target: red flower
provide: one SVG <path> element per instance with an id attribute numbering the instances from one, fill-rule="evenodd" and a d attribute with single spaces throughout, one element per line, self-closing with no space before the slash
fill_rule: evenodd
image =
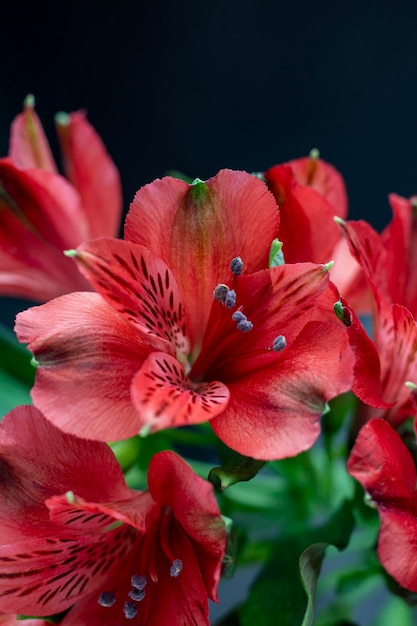
<path id="1" fill-rule="evenodd" d="M 319 263 L 325 263 L 331 259 L 335 246 L 341 238 L 333 218 L 336 215 L 344 218 L 347 214 L 347 197 L 343 178 L 331 165 L 318 158 L 307 157 L 291 161 L 286 164 L 273 166 L 265 172 L 264 176 L 280 207 L 280 238 L 284 245 L 283 250 L 286 262 L 294 263 L 308 261 Z"/>
<path id="2" fill-rule="evenodd" d="M 68 180 L 59 175 L 42 127 L 33 107 L 33 98 L 27 97 L 24 112 L 15 118 L 11 128 L 9 157 L 0 159 L 0 293 L 42 301 L 71 291 L 90 289 L 88 284 L 63 254 L 63 250 L 76 246 L 84 240 L 99 236 L 117 236 L 122 205 L 121 188 L 118 173 L 99 137 L 86 120 L 84 112 L 57 115 L 57 128 L 62 150 L 63 164 Z"/>
<path id="3" fill-rule="evenodd" d="M 224 170 L 206 183 L 191 185 L 168 177 L 143 187 L 136 195 L 126 222 L 125 241 L 105 239 L 82 244 L 74 255 L 80 268 L 99 294 L 71 294 L 18 315 L 16 330 L 21 341 L 28 342 L 40 365 L 33 393 L 35 404 L 61 429 L 84 437 L 105 440 L 123 439 L 137 433 L 211 420 L 212 428 L 227 445 L 243 454 L 263 459 L 291 456 L 311 446 L 319 434 L 319 418 L 328 400 L 350 387 L 352 358 L 343 329 L 332 323 L 320 321 L 332 309 L 334 298 L 325 266 L 309 264 L 285 265 L 267 270 L 269 248 L 279 223 L 276 204 L 263 183 L 249 174 Z"/>
<path id="4" fill-rule="evenodd" d="M 379 513 L 381 524 L 378 541 L 378 556 L 385 569 L 404 587 L 417 593 L 417 520 L 416 469 L 411 455 L 399 436 L 385 420 L 376 418 L 364 425 L 359 434 L 348 461 L 348 472 L 359 481 L 375 503 Z"/>
<path id="5" fill-rule="evenodd" d="M 381 236 L 366 222 L 341 222 L 341 227 L 347 238 L 352 253 L 360 265 L 369 287 L 373 305 L 373 349 L 370 340 L 367 341 L 367 350 L 373 351 L 373 367 L 369 366 L 369 356 L 360 358 L 362 347 L 357 342 L 358 337 L 364 335 L 364 331 L 359 329 L 361 325 L 348 304 L 344 302 L 348 331 L 352 347 L 359 358 L 356 363 L 356 384 L 360 381 L 354 390 L 363 401 L 378 409 L 364 409 L 362 417 L 366 419 L 383 416 L 395 426 L 411 416 L 417 416 L 414 387 L 405 383 L 417 383 L 417 326 L 413 315 L 416 311 L 410 311 L 406 305 L 413 307 L 413 301 L 417 296 L 412 291 L 414 270 L 411 266 L 413 257 L 411 205 L 407 208 L 405 200 L 400 202 L 398 198 L 391 198 L 395 212 L 394 219 Z"/>
<path id="6" fill-rule="evenodd" d="M 265 172 L 264 176 L 279 205 L 280 211 L 280 238 L 283 243 L 283 252 L 286 262 L 295 263 L 308 261 L 318 263 L 327 263 L 330 259 L 335 262 L 331 272 L 331 278 L 342 294 L 360 311 L 369 307 L 365 284 L 358 264 L 349 252 L 346 241 L 340 236 L 334 217 L 346 218 L 348 210 L 348 201 L 343 177 L 333 166 L 314 155 L 293 160 L 285 164 L 273 166 Z"/>
<path id="7" fill-rule="evenodd" d="M 18 407 L 4 418 L 0 426 L 0 462 L 2 487 L 0 499 L 0 610 L 35 615 L 46 615 L 62 611 L 76 604 L 62 623 L 66 626 L 125 625 L 127 616 L 134 625 L 194 623 L 200 625 L 208 624 L 208 597 L 216 601 L 221 564 L 225 550 L 226 532 L 210 483 L 198 477 L 180 457 L 171 451 L 158 453 L 151 461 L 148 473 L 149 492 L 136 492 L 126 487 L 121 470 L 109 447 L 103 443 L 81 440 L 63 433 L 46 421 L 38 410 L 32 407 Z"/>

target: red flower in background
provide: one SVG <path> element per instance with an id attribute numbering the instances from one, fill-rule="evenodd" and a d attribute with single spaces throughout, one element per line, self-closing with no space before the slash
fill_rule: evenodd
<path id="1" fill-rule="evenodd" d="M 349 473 L 358 480 L 371 497 L 377 507 L 381 523 L 377 548 L 379 559 L 386 570 L 404 587 L 417 593 L 417 505 L 416 482 L 417 477 L 415 465 L 411 455 L 399 436 L 384 419 L 374 418 L 362 427 L 349 458 L 347 467 Z"/>
<path id="2" fill-rule="evenodd" d="M 41 124 L 35 112 L 32 97 L 27 97 L 23 114 L 16 117 L 11 127 L 9 156 L 0 160 L 0 294 L 29 298 L 38 301 L 44 301 L 70 291 L 90 289 L 89 285 L 63 254 L 63 250 L 76 246 L 84 240 L 100 236 L 117 236 L 122 208 L 121 186 L 117 170 L 98 135 L 87 121 L 83 112 L 57 115 L 57 130 L 60 141 L 65 178 L 59 174 Z"/>
<path id="3" fill-rule="evenodd" d="M 280 227 L 279 236 L 283 244 L 283 252 L 286 262 L 293 263 L 305 262 L 324 263 L 334 260 L 334 265 L 331 271 L 331 278 L 342 294 L 360 311 L 369 307 L 365 284 L 358 264 L 349 252 L 346 241 L 342 238 L 333 217 L 346 218 L 348 211 L 348 202 L 345 184 L 342 176 L 333 166 L 312 153 L 310 156 L 292 160 L 287 163 L 271 167 L 264 174 L 265 180 L 277 200 L 280 210 Z"/>
<path id="4" fill-rule="evenodd" d="M 35 407 L 18 407 L 4 418 L 0 426 L 0 462 L 2 487 L 0 495 L 0 609 L 32 615 L 47 615 L 60 612 L 76 604 L 61 623 L 66 626 L 125 625 L 127 617 L 134 625 L 161 624 L 208 624 L 208 597 L 216 601 L 222 559 L 225 551 L 226 533 L 210 483 L 198 477 L 180 457 L 171 451 L 158 453 L 151 461 L 148 473 L 149 492 L 136 492 L 126 487 L 121 470 L 110 448 L 104 443 L 81 440 L 61 432 L 43 418 Z"/>
<path id="5" fill-rule="evenodd" d="M 417 295 L 415 281 L 417 277 L 414 266 L 415 242 L 413 209 L 410 203 L 396 196 L 390 196 L 395 218 L 380 236 L 366 221 L 341 222 L 340 226 L 348 241 L 352 254 L 360 265 L 369 286 L 373 311 L 372 341 L 365 338 L 365 332 L 349 305 L 344 301 L 346 323 L 352 347 L 357 354 L 356 379 L 360 381 L 359 388 L 353 387 L 360 399 L 376 408 L 363 408 L 362 419 L 373 417 L 384 417 L 395 427 L 409 417 L 417 415 L 417 406 L 414 387 L 417 382 L 417 325 L 413 316 L 417 313 L 415 306 Z M 360 357 L 363 347 L 367 355 Z"/>
<path id="6" fill-rule="evenodd" d="M 224 170 L 208 181 L 191 185 L 168 177 L 146 186 L 137 193 L 126 222 L 125 241 L 104 239 L 82 244 L 74 254 L 76 262 L 99 294 L 71 294 L 18 315 L 16 329 L 20 340 L 27 343 L 40 364 L 32 397 L 44 414 L 63 430 L 88 438 L 115 440 L 144 432 L 210 420 L 215 433 L 228 445 L 243 454 L 266 460 L 294 455 L 311 446 L 320 432 L 319 420 L 327 401 L 351 387 L 352 357 L 343 327 L 327 321 L 335 298 L 325 266 L 306 263 L 268 268 L 268 252 L 278 226 L 278 211 L 272 196 L 262 182 L 247 173 Z"/>

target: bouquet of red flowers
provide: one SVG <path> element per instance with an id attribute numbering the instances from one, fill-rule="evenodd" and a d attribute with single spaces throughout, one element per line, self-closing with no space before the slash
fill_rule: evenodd
<path id="1" fill-rule="evenodd" d="M 417 586 L 417 510 L 414 419 L 417 415 L 417 317 L 416 200 L 390 196 L 393 219 L 381 234 L 364 221 L 347 221 L 347 196 L 342 176 L 316 152 L 256 174 L 225 169 L 206 181 L 179 175 L 160 178 L 138 190 L 126 216 L 123 239 L 118 237 L 122 203 L 119 175 L 102 142 L 82 112 L 56 116 L 65 176 L 59 173 L 31 98 L 26 98 L 24 110 L 12 123 L 9 156 L 0 159 L 0 294 L 31 299 L 38 304 L 16 315 L 15 333 L 2 329 L 0 363 L 2 421 L 0 427 L 0 624 L 56 622 L 65 626 L 244 625 L 330 626 L 355 624 L 358 602 L 388 583 L 374 626 L 390 624 L 391 610 L 409 625 Z M 245 581 L 249 572 L 250 583 L 235 584 L 231 603 L 225 578 Z M 220 615 L 208 601 L 218 602 L 220 592 Z"/>

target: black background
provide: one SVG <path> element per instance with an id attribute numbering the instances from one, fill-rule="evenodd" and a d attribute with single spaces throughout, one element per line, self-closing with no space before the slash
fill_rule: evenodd
<path id="1" fill-rule="evenodd" d="M 293 2 L 289 0 L 228 0 L 207 2 L 140 0 L 74 0 L 66 2 L 1 1 L 0 16 L 0 154 L 7 154 L 9 124 L 29 92 L 36 96 L 36 107 L 56 150 L 52 115 L 61 110 L 87 109 L 90 120 L 102 136 L 121 172 L 126 210 L 137 188 L 173 168 L 204 179 L 214 175 L 222 166 L 259 172 L 274 164 L 307 154 L 314 146 L 343 173 L 348 187 L 351 218 L 364 217 L 380 230 L 391 217 L 386 195 L 393 191 L 406 196 L 417 193 L 417 0 Z"/>

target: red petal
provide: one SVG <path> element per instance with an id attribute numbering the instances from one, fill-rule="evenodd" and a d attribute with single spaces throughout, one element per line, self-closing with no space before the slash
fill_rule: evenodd
<path id="1" fill-rule="evenodd" d="M 318 301 L 329 285 L 328 271 L 322 265 L 306 264 L 287 264 L 238 278 L 236 289 L 237 296 L 236 307 L 241 310 L 253 324 L 253 330 L 243 334 L 232 319 L 232 310 L 213 300 L 212 309 L 200 355 L 194 364 L 190 375 L 191 379 L 214 378 L 226 382 L 275 361 L 278 356 L 271 350 L 275 338 L 279 335 L 284 335 L 289 347 L 306 323 L 320 315 L 318 308 Z"/>
<path id="2" fill-rule="evenodd" d="M 155 455 L 151 461 L 148 472 L 148 479 L 149 489 L 154 500 L 163 505 L 171 507 L 174 515 L 192 542 L 199 562 L 200 571 L 211 599 L 217 600 L 217 587 L 220 577 L 221 562 L 226 546 L 226 534 L 225 529 L 211 484 L 196 475 L 188 465 L 177 455 L 169 450 Z"/>
<path id="3" fill-rule="evenodd" d="M 193 383 L 185 376 L 183 366 L 173 357 L 161 352 L 152 352 L 134 378 L 131 389 L 132 399 L 138 413 L 143 429 L 152 432 L 166 428 L 199 423 L 204 422 L 221 413 L 227 405 L 229 398 L 229 392 L 226 386 L 217 381 Z"/>
<path id="4" fill-rule="evenodd" d="M 353 309 L 341 297 L 340 302 L 343 313 L 346 317 L 347 334 L 348 334 L 350 345 L 355 356 L 354 379 L 352 390 L 358 398 L 372 407 L 387 408 L 391 407 L 392 403 L 384 401 L 383 396 L 385 397 L 384 390 L 381 386 L 381 368 L 379 355 L 376 346 L 369 337 L 358 318 Z"/>
<path id="5" fill-rule="evenodd" d="M 47 510 L 43 503 L 45 499 L 56 494 L 72 490 L 82 493 L 84 497 L 94 501 L 101 498 L 105 501 L 123 499 L 129 493 L 124 483 L 123 475 L 113 454 L 107 446 L 97 442 L 80 440 L 64 433 L 48 422 L 34 406 L 17 407 L 3 418 L 0 427 L 0 462 L 2 466 L 2 496 L 5 505 L 0 508 L 0 542 L 11 542 L 14 537 L 21 537 L 23 533 L 29 535 L 39 534 L 49 519 Z M 112 476 L 112 480 L 108 481 L 108 476 Z"/>
<path id="6" fill-rule="evenodd" d="M 346 217 L 348 210 L 348 205 L 347 194 L 345 184 L 342 175 L 332 165 L 321 159 L 312 157 L 302 157 L 302 158 L 291 160 L 286 165 L 290 166 L 296 180 L 300 185 L 309 186 L 318 192 L 333 208 L 334 214 L 342 218 Z"/>
<path id="7" fill-rule="evenodd" d="M 374 418 L 364 425 L 360 431 L 350 455 L 347 466 L 349 472 L 355 479 L 359 481 L 378 506 L 391 507 L 399 507 L 407 509 L 411 508 L 416 482 L 416 471 L 412 457 L 398 434 L 384 419 Z"/>
<path id="8" fill-rule="evenodd" d="M 228 446 L 242 454 L 264 460 L 278 459 L 296 455 L 312 446 L 320 432 L 319 419 L 324 410 L 327 401 L 349 389 L 352 382 L 353 356 L 348 346 L 345 331 L 333 324 L 312 322 L 306 325 L 291 347 L 285 349 L 274 363 L 228 384 L 231 396 L 227 410 L 211 422 L 214 431 Z"/>
<path id="9" fill-rule="evenodd" d="M 88 122 L 83 112 L 77 112 L 66 116 L 57 116 L 57 130 L 60 141 L 64 167 L 67 177 L 79 192 L 89 226 L 89 237 L 110 236 L 117 236 L 119 231 L 122 207 L 122 195 L 120 178 L 117 170 L 98 134 Z"/>
<path id="10" fill-rule="evenodd" d="M 381 238 L 375 230 L 365 221 L 353 221 L 340 223 L 340 227 L 347 238 L 352 255 L 356 259 L 363 271 L 366 278 L 374 293 L 375 298 L 378 294 L 389 299 L 389 286 L 385 269 L 391 262 L 387 256 L 387 252 L 383 245 Z"/>
<path id="11" fill-rule="evenodd" d="M 277 233 L 279 218 L 277 207 L 271 194 L 260 180 L 244 172 L 223 170 L 204 184 L 192 186 L 182 181 L 167 177 L 145 186 L 137 192 L 126 220 L 125 238 L 138 244 L 142 244 L 164 260 L 178 281 L 183 298 L 189 308 L 193 342 L 198 346 L 207 321 L 212 302 L 213 290 L 217 284 L 231 280 L 230 261 L 238 255 L 243 259 L 247 273 L 267 267 L 270 245 Z"/>
<path id="12" fill-rule="evenodd" d="M 50 172 L 57 173 L 57 169 L 46 137 L 41 123 L 34 109 L 34 101 L 33 97 L 28 96 L 25 101 L 24 106 L 24 111 L 14 119 L 11 128 L 9 151 L 9 156 L 17 167 L 22 169 L 37 168 Z"/>
<path id="13" fill-rule="evenodd" d="M 32 394 L 35 403 L 49 419 L 63 430 L 84 437 L 108 441 L 130 437 L 138 432 L 140 423 L 130 397 L 130 386 L 134 376 L 148 355 L 151 348 L 142 341 L 139 333 L 95 293 L 75 293 L 63 296 L 40 307 L 32 308 L 18 315 L 15 329 L 20 341 L 27 343 L 40 364 Z"/>
<path id="14" fill-rule="evenodd" d="M 2 610 L 15 610 L 26 613 L 48 614 L 60 611 L 68 607 L 86 591 L 91 576 L 99 587 L 106 580 L 108 570 L 122 554 L 122 548 L 133 532 L 127 527 L 110 530 L 109 525 L 116 519 L 125 520 L 120 513 L 113 514 L 109 503 L 101 511 L 98 505 L 81 506 L 74 496 L 75 505 L 70 506 L 63 495 L 59 507 L 55 493 L 79 490 L 88 498 L 107 501 L 122 501 L 122 512 L 127 509 L 127 502 L 138 497 L 126 487 L 120 467 L 107 445 L 91 441 L 84 441 L 63 433 L 47 422 L 35 407 L 19 407 L 5 416 L 0 427 L 0 461 L 2 469 L 2 486 L 0 514 L 1 543 L 0 550 L 0 605 Z M 44 502 L 48 496 L 52 511 L 51 520 Z M 64 506 L 65 518 L 61 517 Z"/>
<path id="15" fill-rule="evenodd" d="M 187 337 L 187 321 L 186 314 L 175 278 L 163 261 L 158 258 L 145 248 L 131 243 L 114 239 L 100 239 L 80 245 L 75 257 L 81 271 L 94 287 L 123 318 L 152 340 L 152 345 L 158 349 L 179 354 L 185 361 L 191 349 Z"/>
<path id="16" fill-rule="evenodd" d="M 382 366 L 384 397 L 396 405 L 384 416 L 393 426 L 397 426 L 409 417 L 417 415 L 417 408 L 414 402 L 410 402 L 411 391 L 404 384 L 409 381 L 417 383 L 417 327 L 416 322 L 410 312 L 404 307 L 393 304 L 391 316 L 392 333 L 387 333 L 385 328 L 384 337 L 378 336 L 378 343 Z"/>
<path id="17" fill-rule="evenodd" d="M 277 200 L 280 210 L 280 222 L 279 237 L 283 244 L 283 253 L 287 263 L 309 262 L 326 263 L 332 259 L 333 250 L 340 237 L 337 227 L 334 221 L 335 210 L 330 203 L 313 188 L 298 184 L 289 165 L 278 165 L 269 169 L 265 174 L 266 181 Z"/>
<path id="18" fill-rule="evenodd" d="M 389 278 L 392 301 L 406 306 L 413 314 L 417 316 L 417 263 L 416 226 L 415 211 L 410 201 L 395 194 L 390 194 L 389 199 L 393 214 L 393 218 L 391 222 L 383 232 L 381 238 L 387 250 L 389 261 L 384 269 L 387 273 Z"/>
<path id="19" fill-rule="evenodd" d="M 388 572 L 401 586 L 414 592 L 417 592 L 417 546 L 416 542 L 417 532 L 417 520 L 415 516 L 404 511 L 400 510 L 386 510 L 381 508 L 379 512 L 381 517 L 381 527 L 378 540 L 378 555 L 381 562 L 384 567 Z"/>
<path id="20" fill-rule="evenodd" d="M 40 170 L 20 170 L 14 166 L 10 158 L 0 159 L 0 178 L 1 188 L 0 200 L 3 206 L 1 213 L 5 213 L 4 208 L 18 219 L 27 230 L 34 233 L 48 245 L 52 245 L 61 250 L 78 245 L 85 237 L 87 233 L 86 226 L 81 210 L 78 195 L 68 182 L 60 176 Z"/>

